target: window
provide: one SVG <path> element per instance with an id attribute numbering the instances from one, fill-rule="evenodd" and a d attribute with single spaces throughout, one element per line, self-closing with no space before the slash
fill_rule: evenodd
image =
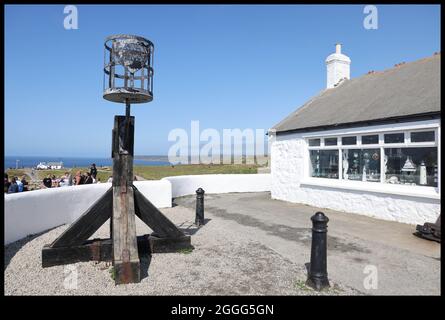
<path id="1" fill-rule="evenodd" d="M 324 139 L 325 145 L 326 146 L 333 146 L 337 145 L 337 138 L 326 138 Z"/>
<path id="2" fill-rule="evenodd" d="M 357 141 L 357 137 L 356 136 L 353 136 L 349 137 L 343 137 L 342 140 L 342 145 L 355 145 Z"/>
<path id="3" fill-rule="evenodd" d="M 357 136 L 332 137 L 309 139 L 309 175 L 312 177 L 345 180 L 405 185 L 437 187 L 439 178 L 438 173 L 438 142 L 436 141 L 437 129 L 417 130 L 393 133 L 383 133 L 383 140 L 381 142 L 379 133 L 361 135 L 361 145 L 357 146 Z M 325 142 L 322 146 L 321 139 Z M 338 145 L 340 138 L 342 143 Z M 405 140 L 405 136 L 410 139 Z M 392 145 L 397 143 L 402 145 Z"/>
<path id="4" fill-rule="evenodd" d="M 378 135 L 365 135 L 363 136 L 362 137 L 362 144 L 377 144 L 379 143 L 379 139 Z"/>
<path id="5" fill-rule="evenodd" d="M 343 151 L 343 157 L 342 155 L 343 163 L 343 179 L 348 180 L 366 181 L 375 182 L 380 182 L 380 149 L 347 149 Z"/>
<path id="6" fill-rule="evenodd" d="M 411 132 L 411 142 L 426 142 L 435 141 L 435 132 L 433 131 L 423 131 L 421 132 Z"/>
<path id="7" fill-rule="evenodd" d="M 404 143 L 404 133 L 394 133 L 390 134 L 385 134 L 384 137 L 384 143 Z"/>
<path id="8" fill-rule="evenodd" d="M 309 146 L 320 146 L 320 139 L 309 139 Z"/>
<path id="9" fill-rule="evenodd" d="M 338 150 L 310 150 L 310 158 L 311 166 L 310 171 L 311 177 L 318 177 L 327 178 L 338 179 Z"/>
<path id="10" fill-rule="evenodd" d="M 437 153 L 437 147 L 426 147 L 424 148 L 389 148 L 385 149 L 384 167 L 385 169 L 385 183 L 400 184 L 417 185 L 437 187 L 438 180 Z"/>

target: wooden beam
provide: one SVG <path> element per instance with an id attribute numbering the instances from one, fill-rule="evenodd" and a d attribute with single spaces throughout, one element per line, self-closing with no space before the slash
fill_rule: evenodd
<path id="1" fill-rule="evenodd" d="M 50 247 L 63 247 L 80 245 L 97 231 L 112 215 L 112 188 L 108 189 L 104 195 L 99 198 L 95 203 L 52 243 L 51 242 Z"/>
<path id="2" fill-rule="evenodd" d="M 53 248 L 48 245 L 44 246 L 42 253 L 42 267 L 44 268 L 58 265 L 62 265 L 80 262 L 93 261 L 112 261 L 113 251 L 113 244 L 112 239 L 95 239 L 86 241 L 81 245 L 65 247 L 57 247 Z M 152 252 L 150 250 L 149 235 L 137 236 L 137 243 L 139 255 L 148 255 Z"/>
<path id="3" fill-rule="evenodd" d="M 184 237 L 184 233 L 180 230 L 164 215 L 133 185 L 135 201 L 135 212 L 137 216 L 155 232 L 158 237 L 163 238 L 180 238 Z"/>
<path id="4" fill-rule="evenodd" d="M 133 182 L 133 163 L 134 117 L 126 116 L 115 116 L 114 134 L 113 171 L 113 218 L 112 227 L 113 249 L 113 262 L 115 270 L 115 284 L 136 283 L 140 281 L 140 264 L 137 245 L 135 215 L 134 193 L 132 188 Z"/>

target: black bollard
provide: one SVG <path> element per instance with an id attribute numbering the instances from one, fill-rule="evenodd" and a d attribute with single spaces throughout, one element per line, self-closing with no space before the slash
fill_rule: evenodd
<path id="1" fill-rule="evenodd" d="M 205 191 L 201 188 L 198 188 L 196 191 L 196 213 L 195 224 L 198 226 L 204 225 L 204 195 Z"/>
<path id="2" fill-rule="evenodd" d="M 327 224 L 329 220 L 322 212 L 317 212 L 311 219 L 313 224 L 312 231 L 311 257 L 310 264 L 310 268 L 306 284 L 318 291 L 330 286 L 327 273 Z"/>

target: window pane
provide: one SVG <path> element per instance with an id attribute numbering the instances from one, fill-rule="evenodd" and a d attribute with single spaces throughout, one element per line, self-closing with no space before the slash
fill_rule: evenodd
<path id="1" fill-rule="evenodd" d="M 404 143 L 404 133 L 396 133 L 392 134 L 385 134 L 384 137 L 384 143 Z"/>
<path id="2" fill-rule="evenodd" d="M 352 136 L 354 137 L 342 137 L 342 144 L 345 145 L 355 145 L 356 143 L 356 136 Z"/>
<path id="3" fill-rule="evenodd" d="M 430 147 L 426 148 L 385 148 L 385 182 L 395 184 L 405 184 L 431 186 L 437 187 L 438 174 L 437 167 L 437 147 Z"/>
<path id="4" fill-rule="evenodd" d="M 367 181 L 374 182 L 380 182 L 380 148 L 377 149 L 351 149 L 343 150 L 343 156 L 342 154 L 343 162 L 343 178 L 347 180 Z"/>
<path id="5" fill-rule="evenodd" d="M 367 136 L 362 136 L 362 144 L 377 144 L 379 143 L 379 139 L 378 135 L 365 135 Z"/>
<path id="6" fill-rule="evenodd" d="M 309 139 L 309 146 L 320 146 L 320 139 Z"/>
<path id="7" fill-rule="evenodd" d="M 338 179 L 338 150 L 310 150 L 310 165 L 311 163 L 310 173 L 311 177 L 318 177 L 327 178 Z"/>
<path id="8" fill-rule="evenodd" d="M 435 141 L 435 132 L 433 131 L 424 131 L 422 132 L 411 132 L 411 142 L 420 142 Z"/>
<path id="9" fill-rule="evenodd" d="M 326 146 L 333 146 L 337 145 L 337 138 L 326 138 L 324 139 L 325 145 Z"/>

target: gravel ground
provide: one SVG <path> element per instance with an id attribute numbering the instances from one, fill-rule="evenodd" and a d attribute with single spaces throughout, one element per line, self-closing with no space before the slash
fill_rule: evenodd
<path id="1" fill-rule="evenodd" d="M 110 273 L 111 267 L 109 263 L 84 262 L 70 265 L 41 268 L 41 250 L 44 245 L 50 243 L 69 226 L 64 225 L 40 234 L 20 240 L 5 247 L 5 295 L 358 295 L 359 291 L 331 281 L 331 288 L 319 293 L 304 285 L 307 273 L 304 265 L 296 265 L 281 255 L 242 232 L 231 232 L 227 221 L 209 213 L 205 216 L 210 220 L 198 230 L 193 226 L 194 214 L 193 209 L 177 206 L 172 208 L 162 209 L 163 213 L 187 233 L 192 235 L 192 243 L 194 250 L 190 252 L 162 253 L 142 258 L 141 283 L 115 286 Z M 107 222 L 91 238 L 108 238 L 109 227 Z M 137 233 L 142 235 L 151 231 L 137 217 Z M 77 289 L 64 288 L 68 281 L 77 271 Z"/>

